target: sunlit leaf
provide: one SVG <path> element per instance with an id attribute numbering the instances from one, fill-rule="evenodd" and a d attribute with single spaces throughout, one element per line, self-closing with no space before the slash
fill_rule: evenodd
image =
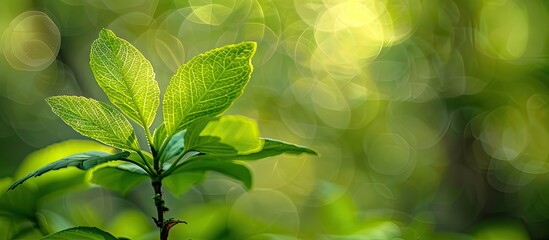
<path id="1" fill-rule="evenodd" d="M 166 127 L 166 131 L 169 136 L 187 128 L 189 124 L 200 117 L 209 116 L 215 116 L 223 112 L 232 105 L 235 100 L 242 94 L 244 88 L 250 79 L 252 71 L 251 59 L 255 52 L 256 48 L 256 42 L 245 42 L 237 44 L 230 45 L 215 49 L 199 55 L 180 67 L 172 78 L 165 93 L 163 101 L 163 111 Z"/>
<path id="2" fill-rule="evenodd" d="M 44 240 L 72 240 L 76 239 L 83 240 L 118 240 L 117 238 L 106 232 L 94 227 L 77 227 L 58 232 L 47 236 L 41 239 Z"/>
<path id="3" fill-rule="evenodd" d="M 127 194 L 131 190 L 144 181 L 148 179 L 148 174 L 144 170 L 133 164 L 127 163 L 120 164 L 106 166 L 102 166 L 96 169 L 92 170 L 88 180 L 92 183 L 97 184 L 108 189 L 118 192 L 123 195 Z"/>
<path id="4" fill-rule="evenodd" d="M 56 96 L 45 99 L 51 107 L 54 113 L 75 130 L 81 134 L 101 142 L 107 145 L 126 150 L 140 149 L 137 140 L 131 125 L 125 117 L 113 107 L 105 103 L 83 97 L 73 96 Z"/>
<path id="5" fill-rule="evenodd" d="M 98 83 L 113 104 L 129 117 L 146 128 L 150 126 L 154 120 L 159 103 L 159 98 L 160 92 L 151 63 L 135 47 L 125 40 L 117 37 L 111 30 L 103 29 L 99 34 L 99 38 L 92 43 L 90 55 L 90 66 L 95 77 Z"/>
<path id="6" fill-rule="evenodd" d="M 259 138 L 259 131 L 255 120 L 240 116 L 222 116 L 215 118 L 201 118 L 189 127 L 189 131 L 185 136 L 186 150 L 193 150 L 212 155 L 225 155 L 248 154 L 260 151 L 263 144 L 263 140 Z"/>
<path id="7" fill-rule="evenodd" d="M 176 171 L 171 174 L 176 174 L 182 172 L 210 171 L 218 172 L 225 175 L 242 182 L 247 189 L 251 189 L 252 185 L 252 176 L 250 170 L 246 166 L 230 161 L 225 161 L 212 156 L 204 155 L 199 155 L 179 166 Z"/>
<path id="8" fill-rule="evenodd" d="M 14 182 L 9 188 L 10 190 L 15 188 L 31 177 L 36 177 L 50 171 L 68 167 L 73 166 L 83 170 L 87 170 L 102 163 L 110 161 L 117 160 L 129 156 L 129 152 L 123 152 L 115 154 L 112 154 L 104 152 L 93 151 L 89 152 L 72 155 L 49 164 L 29 174 Z"/>
<path id="9" fill-rule="evenodd" d="M 191 188 L 204 180 L 205 176 L 206 176 L 205 171 L 198 171 L 196 172 L 180 172 L 171 174 L 163 179 L 162 182 L 167 189 L 172 193 L 177 196 L 178 196 L 189 190 Z"/>

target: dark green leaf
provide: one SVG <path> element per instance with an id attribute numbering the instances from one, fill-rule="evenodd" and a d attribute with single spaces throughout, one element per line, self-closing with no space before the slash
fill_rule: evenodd
<path id="1" fill-rule="evenodd" d="M 238 154 L 237 150 L 231 146 L 227 144 L 221 142 L 220 138 L 216 137 L 208 136 L 202 136 L 196 139 L 195 145 L 189 145 L 185 147 L 190 150 L 214 156 L 233 156 Z"/>
<path id="2" fill-rule="evenodd" d="M 319 154 L 314 150 L 310 148 L 295 145 L 276 140 L 268 139 L 264 139 L 264 143 L 263 148 L 261 151 L 255 153 L 244 155 L 237 155 L 224 157 L 224 159 L 237 160 L 256 160 L 274 156 L 282 154 L 291 154 L 298 155 L 304 153 L 319 156 Z"/>
<path id="3" fill-rule="evenodd" d="M 118 240 L 117 238 L 106 232 L 94 227 L 75 227 L 52 234 L 42 238 L 42 240 L 72 240 L 76 239 L 81 240 Z"/>
<path id="4" fill-rule="evenodd" d="M 190 160 L 178 166 L 176 171 L 171 174 L 176 174 L 182 172 L 210 171 L 218 172 L 225 175 L 242 182 L 247 189 L 251 189 L 252 185 L 252 176 L 250 170 L 246 166 L 230 161 L 226 161 L 212 156 L 204 155 L 200 155 L 194 157 Z"/>
<path id="5" fill-rule="evenodd" d="M 144 181 L 148 179 L 148 174 L 144 170 L 137 166 L 133 164 L 129 163 L 123 163 L 112 166 L 108 166 L 100 167 L 96 169 L 92 170 L 89 180 L 92 183 L 97 184 L 111 190 L 118 192 L 123 195 L 124 195 L 131 190 Z"/>
<path id="6" fill-rule="evenodd" d="M 128 152 L 123 152 L 115 154 L 111 154 L 105 152 L 93 151 L 72 155 L 61 159 L 55 162 L 49 164 L 29 174 L 14 182 L 9 188 L 10 190 L 15 188 L 31 177 L 36 177 L 41 175 L 49 171 L 74 166 L 78 168 L 83 170 L 87 170 L 95 166 L 109 161 L 118 160 L 126 157 L 131 154 Z"/>
<path id="7" fill-rule="evenodd" d="M 184 146 L 184 136 L 186 135 L 186 131 L 182 131 L 178 133 L 172 136 L 172 137 L 167 144 L 163 153 L 161 157 L 160 156 L 160 161 L 163 162 L 170 160 L 172 158 L 177 156 L 183 152 Z"/>

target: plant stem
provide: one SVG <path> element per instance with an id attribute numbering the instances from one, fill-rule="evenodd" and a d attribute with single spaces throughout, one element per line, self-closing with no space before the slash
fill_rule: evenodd
<path id="1" fill-rule="evenodd" d="M 162 197 L 162 186 L 161 179 L 153 179 L 152 184 L 154 191 L 154 197 L 153 197 L 157 212 L 157 218 L 153 218 L 157 227 L 161 230 L 160 233 L 161 231 L 160 239 L 163 240 L 167 240 L 167 236 L 163 237 L 162 231 L 164 227 L 164 212 L 168 210 L 169 209 L 165 207 L 165 203 Z"/>
<path id="2" fill-rule="evenodd" d="M 157 227 L 161 228 L 164 220 L 163 214 L 165 209 L 164 203 L 165 203 L 162 197 L 162 184 L 160 180 L 154 180 L 153 179 L 152 184 L 154 191 L 154 201 L 157 211 L 157 219 L 155 219 L 155 220 Z"/>
<path id="3" fill-rule="evenodd" d="M 167 212 L 169 209 L 165 205 L 165 201 L 163 200 L 162 189 L 162 182 L 163 177 L 167 176 L 162 168 L 160 159 L 161 159 L 163 155 L 162 153 L 168 141 L 164 141 L 158 153 L 151 143 L 151 149 L 153 156 L 153 161 L 154 175 L 151 175 L 153 189 L 154 191 L 154 196 L 153 198 L 157 213 L 157 218 L 152 217 L 157 227 L 160 229 L 160 240 L 168 240 L 169 230 L 174 226 L 180 223 L 186 223 L 185 221 L 170 219 L 165 220 L 164 216 L 164 212 Z"/>
<path id="4" fill-rule="evenodd" d="M 168 211 L 168 209 L 165 205 L 165 201 L 163 200 L 162 187 L 162 169 L 160 166 L 160 162 L 157 153 L 153 150 L 153 167 L 155 171 L 156 176 L 152 180 L 152 185 L 154 192 L 154 196 L 153 198 L 157 213 L 157 218 L 152 217 L 157 227 L 160 229 L 160 240 L 168 240 L 168 234 L 169 230 L 165 232 L 165 227 L 166 223 L 164 219 L 164 212 Z"/>

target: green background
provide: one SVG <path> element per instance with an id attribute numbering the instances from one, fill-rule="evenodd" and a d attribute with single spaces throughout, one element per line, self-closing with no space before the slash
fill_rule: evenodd
<path id="1" fill-rule="evenodd" d="M 210 174 L 206 181 L 180 196 L 167 195 L 168 215 L 189 222 L 173 229 L 170 239 L 549 239 L 549 172 L 549 82 L 548 2 L 541 0 L 272 0 L 188 0 L 170 1 L 120 0 L 79 0 L 39 1 L 12 0 L 0 3 L 1 56 L 0 63 L 0 186 L 7 186 L 12 180 L 41 166 L 46 159 L 102 147 L 89 142 L 75 141 L 58 145 L 47 152 L 28 156 L 34 151 L 68 139 L 84 139 L 53 114 L 43 99 L 54 95 L 80 95 L 108 101 L 94 80 L 88 64 L 90 45 L 102 28 L 108 28 L 137 47 L 153 64 L 162 94 L 177 67 L 199 53 L 228 44 L 244 41 L 258 41 L 258 51 L 253 60 L 254 72 L 244 94 L 227 113 L 248 116 L 258 121 L 261 135 L 312 147 L 323 156 L 282 156 L 251 163 L 254 174 L 254 189 L 248 192 L 237 182 L 216 174 Z M 0 193 L 0 239 L 10 239 L 21 231 L 20 239 L 35 239 L 42 234 L 77 226 L 96 226 L 117 236 L 135 239 L 155 239 L 157 234 L 150 216 L 154 216 L 151 187 L 144 183 L 125 195 L 83 184 L 85 176 L 76 170 L 51 172 L 49 189 L 33 181 L 22 191 Z M 71 191 L 62 191 L 67 184 Z"/>

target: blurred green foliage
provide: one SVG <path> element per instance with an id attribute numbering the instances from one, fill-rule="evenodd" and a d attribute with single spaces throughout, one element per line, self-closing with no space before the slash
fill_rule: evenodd
<path id="1" fill-rule="evenodd" d="M 100 29 L 109 28 L 136 46 L 153 65 L 162 93 L 178 66 L 197 54 L 216 47 L 242 41 L 258 41 L 252 80 L 229 113 L 248 116 L 258 121 L 261 136 L 283 139 L 320 150 L 322 157 L 276 157 L 250 164 L 254 171 L 255 187 L 249 193 L 236 182 L 213 173 L 201 184 L 178 196 L 167 195 L 166 201 L 174 217 L 187 220 L 189 225 L 173 228 L 171 239 L 549 239 L 549 189 L 545 186 L 549 180 L 549 107 L 549 44 L 548 38 L 549 4 L 542 0 L 447 0 L 344 0 L 279 0 L 208 0 L 144 1 L 71 0 L 49 1 L 9 0 L 1 3 L 0 12 L 1 47 L 0 66 L 0 139 L 1 150 L 0 187 L 46 163 L 74 153 L 74 149 L 105 148 L 88 142 L 62 142 L 35 153 L 30 153 L 63 140 L 82 137 L 58 120 L 43 99 L 53 95 L 82 95 L 108 101 L 97 85 L 88 64 L 90 47 Z M 0 195 L 0 239 L 11 239 L 21 232 L 20 239 L 34 239 L 43 234 L 77 226 L 96 226 L 117 236 L 135 239 L 156 239 L 154 224 L 148 217 L 154 215 L 149 187 L 142 186 L 121 196 L 104 189 L 86 188 L 85 175 L 66 173 L 48 176 L 51 181 L 30 184 Z M 44 152 L 64 144 L 74 144 L 54 152 Z"/>

